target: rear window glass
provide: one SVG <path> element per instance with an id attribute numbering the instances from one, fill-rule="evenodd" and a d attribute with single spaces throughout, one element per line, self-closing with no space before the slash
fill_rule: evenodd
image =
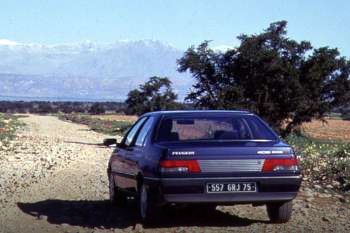
<path id="1" fill-rule="evenodd" d="M 272 131 L 261 122 L 261 120 L 254 116 L 250 115 L 244 115 L 240 116 L 220 117 L 167 117 L 162 120 L 158 129 L 156 141 L 160 142 L 165 141 L 180 141 L 203 140 L 209 140 L 213 141 L 222 140 L 276 140 L 276 137 Z"/>

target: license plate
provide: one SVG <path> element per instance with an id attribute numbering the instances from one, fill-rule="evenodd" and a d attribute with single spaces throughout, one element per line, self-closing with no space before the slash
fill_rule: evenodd
<path id="1" fill-rule="evenodd" d="M 207 183 L 206 187 L 207 191 L 207 193 L 226 193 L 245 192 L 256 192 L 256 183 L 254 182 L 234 182 L 230 183 Z"/>

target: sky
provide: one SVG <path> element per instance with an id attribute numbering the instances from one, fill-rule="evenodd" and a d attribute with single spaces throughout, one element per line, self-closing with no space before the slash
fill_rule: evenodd
<path id="1" fill-rule="evenodd" d="M 212 40 L 212 46 L 236 46 L 238 42 L 235 37 L 242 33 L 250 34 L 262 32 L 272 22 L 283 20 L 288 20 L 288 36 L 297 40 L 307 40 L 317 47 L 324 46 L 337 47 L 344 56 L 350 57 L 350 1 L 344 0 L 335 0 L 331 1 L 321 0 L 316 1 L 294 0 L 287 1 L 279 0 L 243 0 L 239 1 L 231 0 L 127 0 L 44 0 L 0 0 L 0 39 L 6 39 L 24 43 L 56 44 L 89 41 L 101 43 L 112 43 L 118 40 L 137 40 L 150 39 L 163 41 L 181 49 L 185 49 L 192 45 L 196 45 L 205 40 Z"/>

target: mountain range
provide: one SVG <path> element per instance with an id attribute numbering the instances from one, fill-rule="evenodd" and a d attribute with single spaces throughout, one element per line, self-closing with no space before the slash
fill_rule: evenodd
<path id="1" fill-rule="evenodd" d="M 50 45 L 36 44 L 25 44 L 3 39 L 0 39 L 0 96 L 8 96 L 22 98 L 36 97 L 40 98 L 89 99 L 124 100 L 130 90 L 136 88 L 152 76 L 167 76 L 172 80 L 174 89 L 182 100 L 191 86 L 192 81 L 188 74 L 178 73 L 176 60 L 183 56 L 183 51 L 172 46 L 158 41 L 151 40 L 129 41 L 119 41 L 108 44 L 101 44 L 87 41 L 82 43 Z"/>

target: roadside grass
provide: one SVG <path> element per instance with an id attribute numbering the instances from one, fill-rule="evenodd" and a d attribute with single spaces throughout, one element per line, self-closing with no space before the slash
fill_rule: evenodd
<path id="1" fill-rule="evenodd" d="M 328 140 L 312 139 L 308 137 L 302 136 L 290 135 L 286 140 L 286 142 L 293 146 L 299 158 L 303 173 L 308 182 L 309 182 L 316 187 L 320 186 L 327 189 L 348 192 L 350 191 L 350 142 L 335 140 Z"/>
<path id="2" fill-rule="evenodd" d="M 133 121 L 121 120 L 112 120 L 106 119 L 108 120 L 97 118 L 99 117 L 89 115 L 81 114 L 60 114 L 59 113 L 58 118 L 62 120 L 86 125 L 92 130 L 97 132 L 106 134 L 111 135 L 117 135 L 121 136 L 122 135 L 130 128 L 133 123 Z"/>
<path id="3" fill-rule="evenodd" d="M 134 115 L 130 115 L 112 114 L 106 114 L 104 115 L 91 115 L 92 118 L 95 118 L 103 120 L 118 121 L 122 121 L 135 122 L 138 118 L 138 116 Z"/>
<path id="4" fill-rule="evenodd" d="M 17 120 L 22 116 L 9 114 L 0 113 L 0 150 L 7 150 L 10 143 L 15 137 L 16 135 L 16 131 L 24 125 L 25 124 Z"/>
<path id="5" fill-rule="evenodd" d="M 317 120 L 302 124 L 302 135 L 291 135 L 285 140 L 294 147 L 300 159 L 302 170 L 307 182 L 309 182 L 315 187 L 320 187 L 333 191 L 335 190 L 350 193 L 350 121 L 331 116 L 325 119 L 325 121 Z"/>

